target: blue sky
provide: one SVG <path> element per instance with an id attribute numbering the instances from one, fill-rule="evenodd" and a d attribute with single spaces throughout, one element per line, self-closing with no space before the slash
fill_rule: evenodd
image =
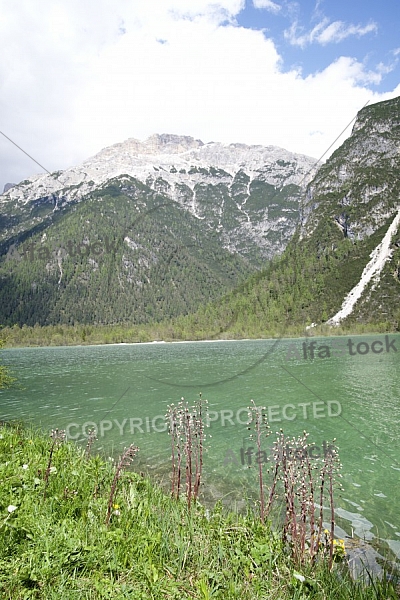
<path id="1" fill-rule="evenodd" d="M 299 68 L 304 76 L 323 70 L 340 55 L 353 57 L 365 65 L 368 70 L 382 75 L 380 81 L 374 85 L 380 92 L 388 92 L 398 85 L 400 78 L 398 61 L 400 57 L 400 2 L 396 0 L 340 0 L 330 1 L 302 0 L 298 2 L 255 0 L 247 0 L 244 7 L 236 18 L 239 26 L 263 31 L 265 36 L 273 40 L 280 55 L 285 69 Z"/>
<path id="2" fill-rule="evenodd" d="M 32 0 L 0 0 L 0 129 L 49 171 L 63 169 L 79 163 L 105 147 L 129 138 L 145 139 L 155 133 L 172 133 L 192 136 L 203 140 L 280 146 L 288 150 L 319 158 L 363 106 L 400 96 L 400 1 L 320 0 L 151 0 Z M 18 182 L 42 170 L 5 138 L 0 135 L 0 192 L 5 182 Z M 352 132 L 350 128 L 330 150 L 327 156 Z"/>

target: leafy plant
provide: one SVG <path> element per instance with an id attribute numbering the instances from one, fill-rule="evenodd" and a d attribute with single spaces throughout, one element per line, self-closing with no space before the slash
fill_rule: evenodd
<path id="1" fill-rule="evenodd" d="M 9 369 L 6 367 L 2 365 L 0 365 L 0 389 L 10 387 L 16 380 L 10 373 Z M 0 349 L 4 347 L 6 342 L 6 338 L 0 337 Z"/>

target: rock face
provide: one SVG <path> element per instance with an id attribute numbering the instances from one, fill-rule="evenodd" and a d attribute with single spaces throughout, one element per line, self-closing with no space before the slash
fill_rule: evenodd
<path id="1" fill-rule="evenodd" d="M 265 260 L 283 252 L 298 223 L 301 194 L 311 176 L 314 159 L 291 153 L 279 148 L 236 144 L 204 143 L 191 137 L 162 134 L 152 136 L 144 142 L 132 139 L 105 149 L 79 166 L 63 171 L 32 177 L 9 190 L 1 196 L 0 249 L 0 322 L 22 324 L 146 322 L 192 312 L 202 304 L 220 297 L 265 264 Z"/>
<path id="2" fill-rule="evenodd" d="M 108 181 L 122 175 L 129 175 L 154 188 L 166 186 L 174 198 L 180 201 L 182 184 L 193 191 L 197 183 L 218 184 L 222 181 L 232 183 L 237 176 L 244 175 L 249 186 L 255 180 L 259 180 L 279 188 L 292 184 L 304 184 L 307 174 L 310 181 L 310 171 L 315 163 L 315 159 L 302 155 L 294 154 L 283 149 L 272 146 L 248 146 L 244 144 L 224 144 L 212 142 L 207 144 L 188 136 L 180 136 L 168 134 L 155 134 L 143 142 L 132 138 L 104 149 L 80 165 L 63 171 L 35 176 L 14 187 L 8 197 L 24 203 L 48 194 L 62 195 L 69 198 L 81 196 Z"/>
<path id="3" fill-rule="evenodd" d="M 33 206 L 51 205 L 54 212 L 73 202 L 81 202 L 112 182 L 123 185 L 124 178 L 133 178 L 147 187 L 149 194 L 156 192 L 178 204 L 201 222 L 201 227 L 217 231 L 223 247 L 231 251 L 257 256 L 259 262 L 283 251 L 298 222 L 300 194 L 311 177 L 315 160 L 307 156 L 294 154 L 273 146 L 250 146 L 243 144 L 204 143 L 191 137 L 157 133 L 143 142 L 133 138 L 106 148 L 80 165 L 63 171 L 35 176 L 10 189 L 1 199 L 3 213 L 22 212 L 27 216 Z M 21 219 L 19 227 L 8 228 L 0 234 L 2 239 L 21 233 Z"/>
<path id="4" fill-rule="evenodd" d="M 398 176 L 400 157 L 400 97 L 366 107 L 359 112 L 353 128 L 352 134 L 319 170 L 307 190 L 307 194 L 302 211 L 302 236 L 310 236 L 323 220 L 334 220 L 343 231 L 344 235 L 352 240 L 361 240 L 372 234 L 390 217 L 394 217 L 397 211 L 400 188 L 400 181 Z"/>
<path id="5" fill-rule="evenodd" d="M 11 183 L 7 183 L 4 185 L 3 194 L 5 193 L 16 185 L 17 184 Z"/>
<path id="6" fill-rule="evenodd" d="M 301 211 L 301 224 L 300 239 L 306 244 L 312 245 L 319 257 L 330 256 L 335 253 L 343 259 L 335 287 L 340 286 L 346 281 L 341 307 L 337 306 L 327 323 L 338 324 L 344 320 L 364 322 L 382 319 L 400 328 L 400 312 L 398 308 L 400 255 L 396 241 L 400 231 L 400 97 L 366 107 L 359 112 L 351 135 L 318 171 L 312 182 L 308 186 Z M 347 249 L 340 249 L 341 243 L 347 243 Z"/>
<path id="7" fill-rule="evenodd" d="M 399 199 L 400 98 L 370 106 L 360 111 L 351 137 L 313 174 L 315 160 L 277 148 L 239 144 L 204 143 L 188 136 L 154 135 L 144 142 L 132 139 L 105 149 L 79 166 L 63 171 L 37 176 L 16 185 L 0 197 L 0 322 L 4 324 L 105 323 L 143 323 L 189 313 L 223 295 L 266 264 L 265 260 L 286 251 L 283 261 L 274 261 L 268 268 L 268 279 L 253 277 L 229 314 L 256 310 L 246 304 L 248 298 L 264 297 L 269 321 L 291 319 L 295 322 L 325 322 L 337 314 L 346 298 L 346 316 L 363 322 L 380 312 L 387 323 L 400 322 L 398 307 L 400 258 L 398 221 Z M 358 302 L 350 302 L 351 295 L 361 280 L 363 284 Z"/>

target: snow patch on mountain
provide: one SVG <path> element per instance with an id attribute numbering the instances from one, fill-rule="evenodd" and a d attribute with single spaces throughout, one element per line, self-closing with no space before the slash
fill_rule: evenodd
<path id="1" fill-rule="evenodd" d="M 169 185 L 168 194 L 179 202 L 180 186 L 184 185 L 193 191 L 197 183 L 206 181 L 212 185 L 231 182 L 240 170 L 252 179 L 259 179 L 277 187 L 284 185 L 306 183 L 311 179 L 316 161 L 310 157 L 293 153 L 274 146 L 247 145 L 238 143 L 224 144 L 216 142 L 204 143 L 191 137 L 168 134 L 155 134 L 143 142 L 132 138 L 104 149 L 78 166 L 72 167 L 64 171 L 47 174 L 36 175 L 12 188 L 0 197 L 0 201 L 4 202 L 12 200 L 23 204 L 38 198 L 50 196 L 72 199 L 78 198 L 119 176 L 126 175 L 133 177 L 155 189 L 161 183 Z"/>
<path id="2" fill-rule="evenodd" d="M 373 251 L 370 255 L 371 259 L 365 268 L 358 283 L 349 293 L 344 300 L 341 308 L 327 323 L 335 326 L 339 325 L 342 320 L 349 316 L 354 309 L 355 305 L 362 295 L 366 287 L 373 278 L 378 282 L 379 276 L 387 260 L 391 258 L 392 253 L 391 246 L 392 239 L 400 225 L 400 208 L 397 214 L 391 224 L 382 241 Z"/>

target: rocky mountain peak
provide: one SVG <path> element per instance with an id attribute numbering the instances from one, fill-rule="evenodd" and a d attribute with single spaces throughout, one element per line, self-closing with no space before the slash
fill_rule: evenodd
<path id="1" fill-rule="evenodd" d="M 15 183 L 6 183 L 4 186 L 3 193 L 5 193 L 16 185 Z"/>
<path id="2" fill-rule="evenodd" d="M 135 138 L 130 138 L 120 143 L 115 144 L 102 150 L 89 160 L 94 160 L 105 155 L 114 156 L 121 154 L 128 155 L 132 157 L 148 157 L 152 155 L 173 154 L 171 155 L 180 154 L 190 150 L 202 147 L 205 144 L 200 140 L 196 140 L 192 137 L 188 136 L 182 136 L 171 134 L 154 134 L 144 141 L 141 141 Z"/>
<path id="3" fill-rule="evenodd" d="M 204 146 L 203 142 L 190 136 L 182 136 L 171 134 L 154 134 L 145 141 L 143 145 L 149 148 L 151 152 L 156 154 L 159 153 L 178 154 L 192 149 Z"/>
<path id="4" fill-rule="evenodd" d="M 37 175 L 23 182 L 7 192 L 1 200 L 11 200 L 22 204 L 52 195 L 69 200 L 79 198 L 111 180 L 124 175 L 131 176 L 159 191 L 160 185 L 172 188 L 172 196 L 177 197 L 180 193 L 174 191 L 184 185 L 192 190 L 206 177 L 207 183 L 217 185 L 225 177 L 230 182 L 240 173 L 245 174 L 250 182 L 257 179 L 279 188 L 285 185 L 305 183 L 306 176 L 309 181 L 316 159 L 273 146 L 249 145 L 239 143 L 227 144 L 216 142 L 205 143 L 192 137 L 164 133 L 151 135 L 145 142 L 130 138 L 120 143 L 107 147 L 78 166 L 57 173 Z"/>

